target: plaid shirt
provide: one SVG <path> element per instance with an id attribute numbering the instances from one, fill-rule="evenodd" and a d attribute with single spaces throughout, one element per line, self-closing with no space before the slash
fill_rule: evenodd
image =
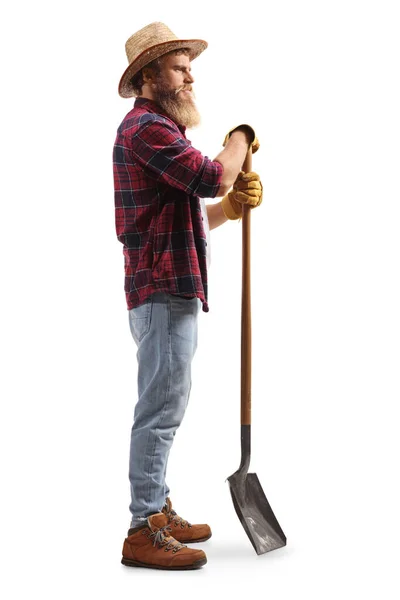
<path id="1" fill-rule="evenodd" d="M 137 306 L 154 292 L 161 291 L 189 298 L 198 297 L 203 302 L 203 312 L 209 312 L 208 301 L 206 250 L 206 240 L 199 197 L 214 198 L 218 192 L 223 170 L 222 165 L 211 160 L 193 147 L 185 135 L 186 128 L 177 124 L 165 115 L 157 104 L 147 98 L 137 98 L 131 111 L 127 114 L 118 128 L 113 150 L 113 166 L 115 198 L 115 221 L 118 240 L 122 243 L 125 262 L 125 292 L 128 310 Z"/>

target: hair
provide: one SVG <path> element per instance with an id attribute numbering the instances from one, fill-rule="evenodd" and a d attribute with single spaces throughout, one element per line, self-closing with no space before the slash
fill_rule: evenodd
<path id="1" fill-rule="evenodd" d="M 157 58 L 138 71 L 130 80 L 131 85 L 135 96 L 141 96 L 142 92 L 142 87 L 144 83 L 143 76 L 142 72 L 143 68 L 150 68 L 154 70 L 157 77 L 161 73 L 162 65 L 162 61 L 163 57 L 173 53 L 177 55 L 185 54 L 183 55 L 189 56 L 190 52 L 189 48 L 180 48 L 167 53 Z"/>

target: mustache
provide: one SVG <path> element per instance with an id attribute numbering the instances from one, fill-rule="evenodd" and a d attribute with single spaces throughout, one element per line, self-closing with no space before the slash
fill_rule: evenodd
<path id="1" fill-rule="evenodd" d="M 184 90 L 191 91 L 192 91 L 192 86 L 187 86 L 185 85 L 175 90 L 175 95 L 179 93 L 179 92 Z"/>

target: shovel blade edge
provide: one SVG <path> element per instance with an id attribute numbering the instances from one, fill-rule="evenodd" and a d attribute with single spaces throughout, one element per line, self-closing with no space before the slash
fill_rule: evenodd
<path id="1" fill-rule="evenodd" d="M 236 512 L 255 550 L 258 555 L 277 549 L 286 545 L 286 537 L 275 516 L 267 499 L 256 474 L 252 473 L 245 474 L 235 473 L 227 479 Z"/>

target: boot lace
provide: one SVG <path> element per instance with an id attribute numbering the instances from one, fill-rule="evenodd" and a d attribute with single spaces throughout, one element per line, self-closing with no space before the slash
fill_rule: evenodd
<path id="1" fill-rule="evenodd" d="M 165 525 L 154 532 L 149 533 L 147 536 L 149 539 L 154 538 L 153 542 L 153 546 L 159 545 L 160 548 L 165 546 L 165 551 L 168 551 L 172 549 L 173 553 L 175 553 L 187 546 L 179 542 L 168 533 L 173 530 L 169 525 Z M 147 530 L 143 530 L 143 534 L 147 534 Z"/>
<path id="2" fill-rule="evenodd" d="M 167 514 L 169 521 L 170 522 L 174 522 L 177 527 L 180 523 L 182 529 L 183 528 L 184 528 L 187 524 L 190 529 L 193 525 L 179 516 L 177 514 L 175 510 L 171 509 L 171 511 Z"/>

